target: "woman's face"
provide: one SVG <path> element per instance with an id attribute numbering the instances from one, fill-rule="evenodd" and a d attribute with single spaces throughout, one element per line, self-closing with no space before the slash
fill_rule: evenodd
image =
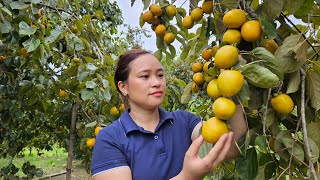
<path id="1" fill-rule="evenodd" d="M 129 71 L 129 75 L 127 81 L 123 83 L 123 88 L 122 92 L 127 94 L 130 107 L 132 108 L 136 107 L 146 109 L 152 109 L 156 108 L 161 105 L 165 95 L 166 86 L 166 82 L 162 66 L 156 57 L 150 54 L 146 54 L 137 58 L 130 63 Z"/>

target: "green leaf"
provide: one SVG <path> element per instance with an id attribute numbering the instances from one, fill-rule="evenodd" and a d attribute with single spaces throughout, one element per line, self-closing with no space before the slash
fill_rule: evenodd
<path id="1" fill-rule="evenodd" d="M 86 65 L 86 69 L 92 71 L 96 71 L 98 69 L 93 63 L 89 63 Z"/>
<path id="2" fill-rule="evenodd" d="M 246 80 L 245 80 L 239 93 L 238 94 L 240 98 L 241 102 L 247 104 L 250 99 L 250 91 L 249 86 Z"/>
<path id="3" fill-rule="evenodd" d="M 172 64 L 172 57 L 170 53 L 166 52 L 165 51 L 166 57 L 166 63 L 168 64 Z"/>
<path id="4" fill-rule="evenodd" d="M 154 55 L 157 59 L 161 61 L 162 59 L 162 51 L 163 50 L 159 49 L 154 53 Z"/>
<path id="5" fill-rule="evenodd" d="M 313 139 L 315 143 L 316 143 L 319 148 L 320 146 L 320 122 L 312 122 L 308 124 L 307 125 L 307 130 L 308 138 L 309 138 Z"/>
<path id="6" fill-rule="evenodd" d="M 139 25 L 141 29 L 144 25 L 145 23 L 145 21 L 143 19 L 143 13 L 141 13 L 139 17 Z"/>
<path id="7" fill-rule="evenodd" d="M 287 139 L 292 138 L 291 132 L 288 130 L 283 130 L 281 131 L 280 131 L 277 135 L 275 139 L 274 145 L 275 151 L 280 157 L 286 161 L 288 161 L 289 160 L 291 151 L 290 152 L 287 150 L 283 150 L 285 147 L 283 143 L 282 144 L 282 139 L 285 138 Z"/>
<path id="8" fill-rule="evenodd" d="M 201 106 L 197 108 L 196 114 L 198 115 L 203 112 L 206 112 L 208 109 L 210 105 L 211 104 L 206 103 L 208 104 L 201 105 Z"/>
<path id="9" fill-rule="evenodd" d="M 79 74 L 78 74 L 77 78 L 79 82 L 80 80 L 80 82 L 84 80 L 84 79 L 88 77 L 89 73 L 90 72 L 84 72 L 86 71 L 82 72 Z"/>
<path id="10" fill-rule="evenodd" d="M 32 28 L 26 23 L 23 21 L 22 20 L 19 24 L 19 34 L 22 35 L 31 35 L 35 33 L 36 31 L 36 29 Z"/>
<path id="11" fill-rule="evenodd" d="M 62 31 L 58 25 L 56 28 L 52 30 L 50 36 L 45 37 L 45 42 L 49 44 L 54 42 L 59 37 L 62 32 Z"/>
<path id="12" fill-rule="evenodd" d="M 237 159 L 236 164 L 236 169 L 242 179 L 249 180 L 250 180 L 254 179 L 257 174 L 258 170 L 258 163 L 257 154 L 255 148 L 251 148 L 247 150 L 246 155 L 247 156 L 242 156 L 242 155 Z"/>
<path id="13" fill-rule="evenodd" d="M 317 111 L 320 109 L 320 75 L 313 71 L 308 69 L 306 72 L 306 85 L 307 95 L 308 95 L 311 102 L 312 107 Z"/>
<path id="14" fill-rule="evenodd" d="M 236 0 L 222 0 L 221 3 L 221 5 L 226 7 L 227 8 L 232 9 L 236 9 L 238 5 L 238 1 Z"/>
<path id="15" fill-rule="evenodd" d="M 164 46 L 164 42 L 163 37 L 157 36 L 156 39 L 156 45 L 158 49 L 162 49 Z"/>
<path id="16" fill-rule="evenodd" d="M 314 0 L 304 0 L 303 5 L 302 3 L 302 7 L 301 5 L 300 8 L 294 13 L 295 17 L 300 18 L 302 18 L 308 15 L 311 11 L 313 7 L 314 6 L 315 6 Z"/>
<path id="17" fill-rule="evenodd" d="M 37 96 L 31 96 L 30 98 L 29 96 L 28 102 L 27 100 L 28 105 L 32 106 L 33 105 L 37 102 L 38 98 Z"/>
<path id="18" fill-rule="evenodd" d="M 12 9 L 18 9 L 19 10 L 24 9 L 28 7 L 29 7 L 29 5 L 24 3 L 20 1 L 14 1 L 10 3 L 11 10 Z"/>
<path id="19" fill-rule="evenodd" d="M 178 29 L 173 25 L 169 25 L 168 29 L 171 31 L 169 32 L 171 32 L 175 35 L 177 35 L 178 31 Z"/>
<path id="20" fill-rule="evenodd" d="M 186 10 L 183 8 L 176 8 L 177 12 L 177 15 L 180 15 L 180 17 L 185 17 L 186 15 Z M 176 17 L 177 17 L 177 16 L 176 15 Z"/>
<path id="21" fill-rule="evenodd" d="M 312 156 L 312 162 L 315 163 L 316 163 L 319 158 L 319 149 L 317 145 L 313 139 L 309 138 L 308 139 L 310 147 L 311 154 Z"/>
<path id="22" fill-rule="evenodd" d="M 275 25 L 274 25 L 264 16 L 260 16 L 261 28 L 266 36 L 267 36 L 268 39 L 273 39 L 277 37 L 277 31 Z"/>
<path id="23" fill-rule="evenodd" d="M 68 34 L 66 40 L 67 40 L 68 48 L 68 49 L 73 50 L 79 51 L 84 49 L 84 47 L 83 43 L 80 38 L 79 39 L 76 35 L 72 34 Z"/>
<path id="24" fill-rule="evenodd" d="M 97 121 L 94 121 L 85 125 L 86 128 L 95 127 L 97 125 Z"/>
<path id="25" fill-rule="evenodd" d="M 287 14 L 293 14 L 303 5 L 304 1 L 305 0 L 298 0 L 300 1 L 294 0 L 284 0 L 283 10 L 285 10 L 289 13 Z"/>
<path id="26" fill-rule="evenodd" d="M 93 99 L 95 94 L 93 90 L 89 89 L 84 89 L 81 93 L 81 97 L 83 101 L 90 100 L 88 99 Z"/>
<path id="27" fill-rule="evenodd" d="M 222 18 L 224 14 L 220 13 L 214 13 L 213 21 L 215 28 L 215 30 L 217 38 L 222 38 L 222 35 L 223 33 L 226 29 L 226 27 L 224 26 Z"/>
<path id="28" fill-rule="evenodd" d="M 265 67 L 266 67 L 272 72 L 278 76 L 279 80 L 283 81 L 283 68 L 281 63 L 277 60 L 273 54 L 266 49 L 262 47 L 257 47 L 251 51 L 254 55 L 256 57 L 260 60 L 266 61 L 262 63 Z"/>
<path id="29" fill-rule="evenodd" d="M 264 113 L 263 117 L 266 117 L 266 127 L 269 128 L 276 120 L 276 114 L 274 110 L 272 109 L 267 109 Z M 261 119 L 262 123 L 264 123 L 263 120 L 264 122 L 264 118 Z"/>
<path id="30" fill-rule="evenodd" d="M 275 53 L 275 57 L 279 60 L 282 65 L 284 73 L 291 73 L 296 71 L 304 64 L 306 60 L 307 54 L 308 45 L 304 39 L 300 34 L 296 34 L 298 35 L 292 35 L 286 38 L 281 46 L 279 46 L 279 47 Z"/>
<path id="31" fill-rule="evenodd" d="M 312 68 L 319 76 L 320 74 L 320 61 L 312 61 L 313 64 L 313 68 Z"/>
<path id="32" fill-rule="evenodd" d="M 0 23 L 0 32 L 3 34 L 9 33 L 11 29 L 12 28 L 10 22 L 8 26 L 8 23 Z"/>
<path id="33" fill-rule="evenodd" d="M 168 45 L 171 55 L 173 58 L 176 57 L 176 51 L 174 46 L 170 45 Z"/>
<path id="34" fill-rule="evenodd" d="M 22 44 L 27 51 L 28 52 L 32 52 L 37 49 L 40 44 L 40 40 L 37 38 L 34 37 L 30 38 L 26 41 L 22 43 Z"/>
<path id="35" fill-rule="evenodd" d="M 77 28 L 79 31 L 83 31 L 84 30 L 84 26 L 82 20 L 78 19 L 76 19 L 75 22 L 75 24 Z"/>
<path id="36" fill-rule="evenodd" d="M 273 73 L 268 69 L 258 65 L 254 64 L 248 64 L 243 67 L 242 72 L 248 82 L 253 85 L 257 87 L 264 88 L 271 88 L 278 84 L 279 78 Z"/>
<path id="37" fill-rule="evenodd" d="M 12 18 L 12 14 L 10 10 L 5 7 L 1 7 L 0 9 L 2 9 L 0 10 L 7 14 L 10 18 Z M 2 20 L 4 20 L 3 18 Z"/>
<path id="38" fill-rule="evenodd" d="M 212 148 L 213 146 L 213 145 L 205 141 L 204 141 L 200 147 L 198 153 L 198 155 L 202 158 L 206 156 Z"/>
<path id="39" fill-rule="evenodd" d="M 272 19 L 276 19 L 280 14 L 284 3 L 283 1 L 285 0 L 276 0 L 278 1 L 270 0 L 264 0 L 264 3 L 262 5 L 262 9 L 264 13 L 268 18 L 272 20 Z"/>
<path id="40" fill-rule="evenodd" d="M 109 81 L 105 79 L 102 79 L 103 87 L 103 88 L 107 89 L 109 86 Z"/>
<path id="41" fill-rule="evenodd" d="M 177 78 L 176 76 L 174 79 L 174 83 L 176 84 L 181 88 L 185 88 L 187 84 L 182 80 Z"/>
<path id="42" fill-rule="evenodd" d="M 92 89 L 96 87 L 97 85 L 95 82 L 91 81 L 87 81 L 86 84 L 86 88 L 88 89 Z"/>
<path id="43" fill-rule="evenodd" d="M 144 10 L 145 10 L 150 6 L 151 0 L 142 0 L 142 1 L 144 5 L 143 11 Z"/>
<path id="44" fill-rule="evenodd" d="M 309 46 L 307 42 L 308 41 L 304 39 L 303 41 L 298 43 L 297 45 L 292 48 L 294 49 L 292 49 L 295 54 L 295 58 L 299 61 L 301 62 L 305 62 L 307 57 L 307 53 Z"/>
<path id="45" fill-rule="evenodd" d="M 263 153 L 267 153 L 268 151 L 267 152 L 267 147 L 266 138 L 262 135 L 260 135 L 256 137 L 255 140 L 255 145 L 259 147 L 259 151 Z"/>
<path id="46" fill-rule="evenodd" d="M 273 175 L 276 171 L 277 167 L 277 163 L 276 165 L 273 161 L 270 161 L 261 166 L 259 166 L 257 176 L 256 175 L 255 180 L 261 180 L 268 179 L 272 179 Z"/>
<path id="47" fill-rule="evenodd" d="M 293 154 L 296 156 L 293 156 L 293 158 L 298 165 L 301 165 L 304 160 L 304 151 L 300 144 L 297 143 L 299 142 L 294 142 L 294 140 L 291 136 L 290 138 L 281 138 L 281 141 L 289 153 L 291 154 L 292 150 L 293 147 Z"/>
<path id="48" fill-rule="evenodd" d="M 193 82 L 189 82 L 185 88 L 184 87 L 184 91 L 181 97 L 181 103 L 185 104 L 189 102 L 192 96 L 192 86 Z"/>
<path id="49" fill-rule="evenodd" d="M 295 72 L 290 74 L 290 78 L 288 84 L 286 94 L 288 94 L 293 93 L 298 91 L 300 83 L 300 71 L 298 70 L 299 71 L 295 71 Z"/>

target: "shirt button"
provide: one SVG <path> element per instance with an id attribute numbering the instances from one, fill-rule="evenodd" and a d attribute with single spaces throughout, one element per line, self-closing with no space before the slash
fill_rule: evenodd
<path id="1" fill-rule="evenodd" d="M 154 138 L 156 141 L 158 139 L 158 135 L 155 135 Z"/>

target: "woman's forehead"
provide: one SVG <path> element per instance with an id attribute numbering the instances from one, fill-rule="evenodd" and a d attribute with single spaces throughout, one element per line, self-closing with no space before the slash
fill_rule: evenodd
<path id="1" fill-rule="evenodd" d="M 150 54 L 146 54 L 137 58 L 130 63 L 130 69 L 133 70 L 138 71 L 155 70 L 153 69 L 159 70 L 163 70 L 162 66 L 158 59 L 154 56 Z"/>

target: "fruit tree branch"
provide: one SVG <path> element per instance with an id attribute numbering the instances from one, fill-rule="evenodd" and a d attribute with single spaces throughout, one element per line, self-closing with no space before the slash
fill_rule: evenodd
<path id="1" fill-rule="evenodd" d="M 307 157 L 309 161 L 309 167 L 311 174 L 313 177 L 313 179 L 318 180 L 313 163 L 312 164 L 313 157 L 311 153 L 310 146 L 308 138 L 306 125 L 305 108 L 305 81 L 306 75 L 305 71 L 301 68 L 300 67 L 301 79 L 301 118 L 303 134 L 305 151 L 306 151 Z"/>
<path id="2" fill-rule="evenodd" d="M 196 0 L 189 0 L 190 2 L 190 12 L 194 9 L 198 7 L 197 4 Z"/>
<path id="3" fill-rule="evenodd" d="M 252 18 L 256 18 L 257 17 L 257 13 L 252 9 L 250 8 L 250 4 L 248 3 L 244 0 L 239 0 L 238 2 L 238 6 L 240 6 L 240 8 L 246 11 Z"/>

